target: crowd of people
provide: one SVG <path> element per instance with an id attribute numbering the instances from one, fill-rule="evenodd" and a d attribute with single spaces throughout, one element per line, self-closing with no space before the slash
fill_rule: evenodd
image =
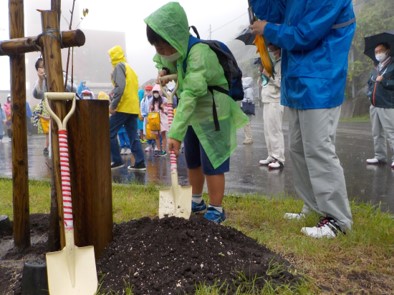
<path id="1" fill-rule="evenodd" d="M 169 151 L 179 155 L 183 146 L 192 192 L 192 212 L 219 224 L 227 219 L 223 204 L 225 185 L 225 174 L 230 168 L 230 157 L 237 146 L 237 129 L 244 127 L 245 139 L 242 144 L 253 144 L 251 121 L 254 110 L 253 82 L 260 84 L 264 122 L 264 135 L 268 155 L 258 163 L 273 169 L 283 169 L 285 162 L 285 142 L 282 127 L 284 110 L 288 111 L 289 125 L 289 151 L 296 194 L 305 202 L 299 212 L 284 214 L 285 219 L 301 219 L 314 211 L 322 217 L 316 226 L 302 227 L 301 233 L 314 238 L 332 238 L 350 231 L 353 223 L 343 170 L 335 150 L 335 137 L 343 101 L 347 72 L 348 55 L 355 30 L 355 19 L 351 0 L 333 2 L 324 0 L 317 5 L 308 5 L 308 1 L 288 2 L 251 0 L 250 4 L 258 19 L 249 26 L 252 32 L 269 40 L 268 46 L 274 70 L 270 75 L 258 59 L 260 79 L 256 82 L 250 77 L 243 77 L 244 99 L 240 105 L 223 92 L 208 89 L 209 84 L 229 89 L 226 78 L 216 55 L 207 44 L 199 43 L 188 49 L 190 35 L 187 16 L 182 6 L 175 1 L 166 4 L 145 18 L 147 39 L 156 51 L 153 59 L 159 72 L 156 84 L 139 87 L 137 75 L 128 63 L 123 48 L 117 45 L 107 51 L 114 69 L 111 75 L 113 88 L 109 95 L 111 168 L 116 169 L 125 166 L 121 155 L 133 154 L 134 163 L 126 168 L 132 171 L 145 171 L 146 165 L 142 143 L 146 143 L 145 152 L 153 152 L 156 156 L 165 157 Z M 371 101 L 370 112 L 375 155 L 366 161 L 370 166 L 388 162 L 387 140 L 392 150 L 392 168 L 394 168 L 394 68 L 389 43 L 376 44 L 376 65 L 368 82 L 368 96 Z M 162 88 L 169 81 L 161 78 L 171 74 L 177 74 L 178 82 L 176 113 L 169 129 L 168 102 Z M 43 59 L 39 59 L 36 64 L 38 78 L 33 93 L 34 97 L 41 100 L 46 88 Z M 42 122 L 50 119 L 41 107 L 32 114 L 42 125 L 43 133 L 49 133 Z M 78 90 L 79 97 L 95 97 L 82 81 Z M 4 122 L 8 122 L 10 107 L 4 103 L 0 118 Z M 215 128 L 212 117 L 213 104 L 216 109 L 220 129 Z M 205 182 L 207 187 L 208 203 L 202 197 Z M 48 151 L 49 141 L 47 137 L 44 154 Z"/>

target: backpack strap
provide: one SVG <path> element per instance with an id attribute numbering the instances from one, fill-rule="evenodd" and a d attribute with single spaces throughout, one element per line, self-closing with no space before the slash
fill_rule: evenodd
<path id="1" fill-rule="evenodd" d="M 215 127 L 215 131 L 220 131 L 220 127 L 219 123 L 218 118 L 216 107 L 216 105 L 214 97 L 213 88 L 208 87 L 208 89 L 211 93 L 213 102 L 212 107 L 213 118 Z M 212 86 L 215 87 L 217 86 Z"/>
<path id="2" fill-rule="evenodd" d="M 187 64 L 187 60 L 189 53 L 191 49 L 195 44 L 200 43 L 203 41 L 197 37 L 192 36 L 194 35 L 189 35 L 189 39 L 188 44 L 186 56 L 183 62 L 183 70 L 185 74 L 186 72 Z"/>
<path id="3" fill-rule="evenodd" d="M 212 109 L 214 123 L 215 127 L 215 131 L 220 131 L 220 127 L 217 113 L 215 100 L 213 91 L 215 90 L 224 93 L 228 95 L 228 91 L 225 89 L 221 87 L 217 86 L 208 86 L 208 89 L 211 93 L 213 102 Z M 186 56 L 183 62 L 183 69 L 184 73 L 186 73 L 187 65 L 187 59 L 190 51 L 193 46 L 198 43 L 202 43 L 203 41 L 198 38 L 200 36 L 194 26 L 190 26 L 192 28 L 198 37 L 195 37 L 193 35 L 189 35 L 188 47 L 187 51 Z"/>

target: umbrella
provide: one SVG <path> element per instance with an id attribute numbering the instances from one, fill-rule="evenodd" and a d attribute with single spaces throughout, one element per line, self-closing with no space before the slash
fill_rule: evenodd
<path id="1" fill-rule="evenodd" d="M 371 58 L 374 62 L 377 62 L 375 58 L 375 49 L 378 44 L 385 43 L 389 44 L 391 49 L 391 54 L 393 57 L 394 53 L 394 30 L 390 30 L 392 31 L 387 31 L 374 35 L 368 36 L 364 38 L 365 42 L 365 45 L 364 54 Z"/>
<path id="2" fill-rule="evenodd" d="M 236 37 L 237 40 L 241 40 L 247 45 L 256 45 L 256 53 L 259 53 L 260 59 L 261 57 L 261 62 L 263 66 L 270 76 L 273 76 L 274 72 L 273 65 L 268 53 L 266 40 L 265 40 L 264 36 L 260 35 L 255 35 L 251 32 L 249 28 L 247 28 L 242 31 L 240 35 Z M 257 20 L 257 19 L 253 11 L 249 0 L 248 3 L 248 12 L 250 24 Z"/>
<path id="3" fill-rule="evenodd" d="M 272 62 L 269 56 L 266 44 L 267 44 L 266 40 L 265 39 L 262 35 L 257 35 L 253 34 L 249 27 L 243 30 L 235 39 L 241 41 L 245 43 L 245 45 L 255 45 L 256 47 L 256 53 L 259 53 L 261 63 L 268 73 L 272 76 L 273 74 L 273 67 Z"/>
<path id="4" fill-rule="evenodd" d="M 241 34 L 234 39 L 239 40 L 245 43 L 245 45 L 254 45 L 255 35 L 256 34 L 253 34 L 249 27 L 247 27 L 240 33 Z"/>

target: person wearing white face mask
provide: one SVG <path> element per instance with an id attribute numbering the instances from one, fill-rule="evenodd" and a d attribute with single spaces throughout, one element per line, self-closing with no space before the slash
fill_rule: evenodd
<path id="1" fill-rule="evenodd" d="M 168 119 L 167 100 L 164 96 L 162 98 L 160 86 L 161 85 L 157 84 L 152 89 L 153 98 L 149 107 L 149 112 L 158 112 L 160 115 L 160 131 L 153 131 L 156 135 L 155 143 L 156 142 L 155 156 L 166 156 L 167 152 L 166 153 L 167 145 L 167 132 L 169 128 L 168 123 Z"/>
<path id="2" fill-rule="evenodd" d="M 389 53 L 391 53 L 389 44 L 385 43 L 376 45 L 375 50 L 375 57 L 378 63 L 372 72 L 368 84 L 368 96 L 371 102 L 370 113 L 374 146 L 374 157 L 366 160 L 366 164 L 375 165 L 385 163 L 387 162 L 387 140 L 392 152 L 392 159 L 391 168 L 394 168 L 394 65 L 393 60 Z"/>
<path id="3" fill-rule="evenodd" d="M 225 174 L 230 168 L 230 156 L 237 147 L 236 129 L 242 127 L 248 123 L 248 118 L 242 111 L 237 103 L 227 94 L 216 91 L 214 95 L 208 90 L 208 85 L 215 85 L 228 89 L 228 84 L 223 70 L 215 53 L 208 45 L 201 43 L 196 44 L 188 50 L 190 36 L 188 19 L 183 8 L 178 2 L 169 2 L 144 19 L 147 26 L 147 38 L 150 44 L 155 47 L 156 53 L 153 59 L 159 72 L 159 76 L 177 73 L 179 102 L 176 113 L 167 136 L 168 148 L 171 154 L 180 155 L 182 140 L 184 144 L 184 153 L 188 171 L 189 181 L 192 187 L 192 212 L 196 214 L 204 214 L 204 218 L 213 222 L 220 223 L 226 219 L 226 215 L 222 206 L 225 190 Z M 208 190 L 209 200 L 208 207 L 202 197 L 205 181 Z M 216 130 L 213 117 L 213 106 L 217 112 L 220 130 Z M 182 67 L 185 62 L 186 67 Z"/>

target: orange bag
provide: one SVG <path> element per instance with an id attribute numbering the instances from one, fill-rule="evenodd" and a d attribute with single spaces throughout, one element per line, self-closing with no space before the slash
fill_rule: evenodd
<path id="1" fill-rule="evenodd" d="M 146 130 L 145 139 L 148 140 L 156 139 L 156 134 L 153 132 L 152 131 L 150 127 L 150 125 L 148 122 L 146 125 Z"/>
<path id="2" fill-rule="evenodd" d="M 49 124 L 50 120 L 49 119 L 45 119 L 40 117 L 39 119 L 41 124 L 42 130 L 44 134 L 48 134 L 49 132 Z"/>
<path id="3" fill-rule="evenodd" d="M 160 113 L 158 112 L 149 112 L 148 115 L 148 123 L 150 126 L 151 131 L 160 131 Z"/>

